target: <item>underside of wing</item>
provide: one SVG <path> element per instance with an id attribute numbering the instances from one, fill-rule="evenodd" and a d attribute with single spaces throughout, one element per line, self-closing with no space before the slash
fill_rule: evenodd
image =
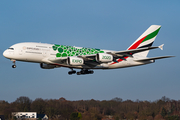
<path id="1" fill-rule="evenodd" d="M 49 58 L 48 60 L 54 63 L 61 64 L 66 64 L 67 58 L 69 57 L 63 57 L 59 58 Z"/>
<path id="2" fill-rule="evenodd" d="M 76 67 L 78 68 L 78 66 L 84 66 L 91 67 L 91 68 L 96 66 L 100 64 L 100 63 L 95 60 L 95 55 L 88 56 L 88 55 L 86 56 L 82 56 L 70 57 L 56 58 L 51 58 L 48 60 L 55 64 L 58 64 L 63 65 L 67 67 L 73 67 L 71 66 Z"/>

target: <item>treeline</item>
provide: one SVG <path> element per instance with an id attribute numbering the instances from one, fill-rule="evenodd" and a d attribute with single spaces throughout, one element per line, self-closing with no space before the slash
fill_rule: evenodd
<path id="1" fill-rule="evenodd" d="M 0 115 L 4 115 L 6 119 L 12 119 L 12 112 L 36 112 L 39 114 L 45 114 L 52 120 L 102 120 L 102 118 L 104 118 L 108 116 L 113 116 L 114 120 L 128 119 L 149 120 L 157 120 L 161 119 L 172 120 L 179 120 L 180 112 L 180 99 L 179 101 L 173 100 L 171 100 L 165 96 L 158 100 L 152 102 L 150 101 L 142 101 L 138 100 L 134 101 L 128 100 L 123 101 L 122 99 L 117 97 L 112 99 L 113 100 L 107 100 L 99 101 L 93 99 L 89 100 L 69 101 L 64 98 L 56 99 L 47 99 L 45 100 L 41 98 L 38 98 L 33 101 L 27 97 L 22 96 L 22 97 L 17 98 L 14 102 L 10 103 L 9 103 L 5 101 L 0 101 Z"/>

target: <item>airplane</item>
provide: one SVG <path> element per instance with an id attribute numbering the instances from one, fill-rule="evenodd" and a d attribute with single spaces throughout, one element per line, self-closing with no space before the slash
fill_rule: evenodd
<path id="1" fill-rule="evenodd" d="M 152 47 L 152 45 L 161 27 L 160 25 L 152 25 L 126 50 L 120 51 L 107 50 L 90 48 L 70 46 L 64 45 L 52 44 L 42 43 L 30 42 L 18 43 L 13 45 L 3 52 L 3 56 L 9 59 L 14 62 L 13 63 L 12 68 L 16 68 L 16 66 L 15 62 L 18 61 L 40 63 L 40 67 L 43 69 L 52 69 L 60 67 L 66 67 L 72 69 L 67 73 L 70 75 L 75 74 L 79 75 L 92 74 L 94 73 L 93 69 L 112 69 L 129 67 L 143 65 L 153 63 L 158 59 L 169 58 L 175 56 L 164 56 L 148 58 L 147 56 L 149 51 L 150 50 L 154 49 L 159 48 L 163 51 L 163 46 L 164 44 L 161 45 L 156 47 Z M 79 69 L 81 70 L 77 72 L 73 69 Z"/>

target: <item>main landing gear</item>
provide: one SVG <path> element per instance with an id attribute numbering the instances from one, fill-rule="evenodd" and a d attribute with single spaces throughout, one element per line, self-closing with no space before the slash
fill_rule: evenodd
<path id="1" fill-rule="evenodd" d="M 13 62 L 12 68 L 16 68 L 16 63 L 15 65 L 16 60 L 12 60 Z"/>
<path id="2" fill-rule="evenodd" d="M 93 74 L 94 72 L 94 71 L 86 69 L 84 71 L 83 69 L 79 72 L 77 72 L 77 75 L 81 75 L 82 73 L 82 75 L 87 74 Z"/>
<path id="3" fill-rule="evenodd" d="M 94 73 L 94 71 L 86 69 L 81 69 L 81 71 L 77 72 L 77 76 L 78 75 L 92 74 Z M 72 70 L 67 73 L 70 75 L 75 74 L 76 72 L 76 71 L 72 69 Z"/>
<path id="4" fill-rule="evenodd" d="M 75 70 L 71 69 L 72 70 L 67 73 L 70 75 L 75 74 L 77 72 Z"/>

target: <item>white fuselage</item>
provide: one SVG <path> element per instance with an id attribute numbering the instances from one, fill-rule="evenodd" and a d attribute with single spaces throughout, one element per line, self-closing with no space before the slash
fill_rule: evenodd
<path id="1" fill-rule="evenodd" d="M 57 55 L 58 51 L 54 51 L 52 47 L 53 47 L 53 44 L 37 43 L 29 42 L 25 42 L 27 43 L 20 43 L 13 45 L 8 49 L 4 51 L 3 55 L 7 58 L 13 61 L 13 60 L 16 61 L 33 62 L 38 63 L 53 64 L 55 64 L 50 61 L 48 60 L 51 58 L 56 58 L 56 53 Z M 139 56 L 135 56 L 131 57 L 128 57 L 124 60 L 116 62 L 100 63 L 102 64 L 97 65 L 94 67 L 90 67 L 86 65 L 77 66 L 67 65 L 56 64 L 57 66 L 61 67 L 61 66 L 65 67 L 74 68 L 78 68 L 83 69 L 81 68 L 88 69 L 111 69 L 127 67 L 142 65 L 151 63 L 154 61 L 139 62 L 135 62 L 134 59 L 135 59 Z M 110 50 L 103 50 L 106 52 L 113 52 Z"/>

